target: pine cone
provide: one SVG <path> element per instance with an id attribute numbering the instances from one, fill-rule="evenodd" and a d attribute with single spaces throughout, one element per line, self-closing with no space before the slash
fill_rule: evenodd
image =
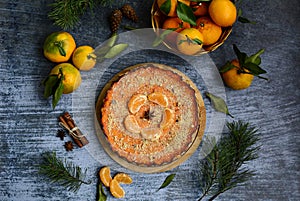
<path id="1" fill-rule="evenodd" d="M 138 17 L 134 9 L 128 4 L 126 4 L 122 6 L 121 10 L 124 16 L 125 16 L 135 22 L 136 22 L 138 21 Z"/>
<path id="2" fill-rule="evenodd" d="M 113 11 L 110 18 L 111 26 L 111 30 L 113 33 L 117 32 L 118 29 L 121 23 L 122 19 L 122 12 L 118 9 L 117 9 Z"/>

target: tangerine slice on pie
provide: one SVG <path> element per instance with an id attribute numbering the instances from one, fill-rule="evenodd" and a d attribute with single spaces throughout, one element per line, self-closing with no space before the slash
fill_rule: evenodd
<path id="1" fill-rule="evenodd" d="M 154 92 L 148 95 L 149 102 L 150 101 L 159 105 L 163 107 L 167 107 L 168 105 L 168 100 L 167 96 L 160 92 Z"/>
<path id="2" fill-rule="evenodd" d="M 162 122 L 161 121 L 160 126 L 162 129 L 167 128 L 173 125 L 175 121 L 175 114 L 174 110 L 173 110 L 169 108 L 165 108 L 163 115 Z"/>
<path id="3" fill-rule="evenodd" d="M 140 133 L 141 131 L 141 129 L 134 115 L 130 115 L 126 116 L 126 117 L 124 121 L 124 123 L 126 130 L 128 130 L 129 132 L 136 133 Z"/>
<path id="4" fill-rule="evenodd" d="M 128 107 L 129 111 L 133 114 L 137 113 L 140 109 L 145 103 L 147 100 L 147 96 L 140 94 L 136 94 L 132 96 L 128 103 Z"/>
<path id="5" fill-rule="evenodd" d="M 149 128 L 145 128 L 141 130 L 141 136 L 145 139 L 153 141 L 157 140 L 160 136 L 161 135 L 161 131 L 160 128 L 156 127 L 147 127 Z"/>

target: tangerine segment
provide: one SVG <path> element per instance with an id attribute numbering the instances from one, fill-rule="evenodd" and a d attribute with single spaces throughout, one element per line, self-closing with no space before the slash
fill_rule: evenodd
<path id="1" fill-rule="evenodd" d="M 125 192 L 123 188 L 121 187 L 119 183 L 116 179 L 112 179 L 110 183 L 110 191 L 112 195 L 116 198 L 121 198 L 125 196 Z"/>
<path id="2" fill-rule="evenodd" d="M 120 183 L 126 184 L 130 184 L 132 183 L 132 179 L 128 174 L 124 173 L 118 173 L 114 176 L 114 180 L 118 181 Z"/>
<path id="3" fill-rule="evenodd" d="M 134 115 L 128 115 L 124 120 L 124 125 L 127 131 L 128 130 L 130 132 L 135 133 L 139 133 L 141 132 L 141 128 L 138 123 Z"/>
<path id="4" fill-rule="evenodd" d="M 146 96 L 142 94 L 137 94 L 133 95 L 130 99 L 128 103 L 128 107 L 129 111 L 133 114 L 137 113 L 141 107 L 145 104 L 147 100 L 147 96 Z"/>
<path id="5" fill-rule="evenodd" d="M 160 126 L 162 129 L 167 128 L 168 128 L 174 124 L 175 120 L 175 113 L 172 109 L 166 108 L 164 111 L 162 121 L 160 125 Z"/>
<path id="6" fill-rule="evenodd" d="M 147 127 L 149 128 L 145 128 L 141 130 L 141 136 L 145 139 L 153 141 L 157 140 L 160 136 L 161 135 L 161 131 L 160 128 L 156 127 Z"/>
<path id="7" fill-rule="evenodd" d="M 154 92 L 148 95 L 149 102 L 150 101 L 159 105 L 163 107 L 167 107 L 168 105 L 168 100 L 167 96 L 160 92 Z"/>
<path id="8" fill-rule="evenodd" d="M 104 185 L 104 186 L 109 187 L 110 185 L 111 180 L 112 180 L 110 172 L 110 168 L 106 166 L 102 168 L 101 168 L 99 172 L 100 179 L 101 181 Z"/>

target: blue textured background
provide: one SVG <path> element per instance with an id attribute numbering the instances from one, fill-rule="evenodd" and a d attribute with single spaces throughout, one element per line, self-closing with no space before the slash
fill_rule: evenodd
<path id="1" fill-rule="evenodd" d="M 0 76 L 1 80 L 0 99 L 0 201 L 37 201 L 56 200 L 85 201 L 96 200 L 97 182 L 97 172 L 102 165 L 93 159 L 85 149 L 76 148 L 71 152 L 66 152 L 63 147 L 63 143 L 55 136 L 58 128 L 57 118 L 62 112 L 71 110 L 72 95 L 64 96 L 55 110 L 52 110 L 50 101 L 43 98 L 43 88 L 40 83 L 46 77 L 53 65 L 43 57 L 42 48 L 45 37 L 51 33 L 60 30 L 46 17 L 49 10 L 47 5 L 50 1 L 43 0 L 25 1 L 20 0 L 14 1 L 0 0 Z M 298 0 L 283 1 L 279 0 L 270 0 L 250 1 L 242 1 L 243 15 L 258 23 L 254 25 L 236 23 L 233 32 L 223 46 L 210 54 L 218 67 L 234 57 L 231 44 L 236 43 L 243 52 L 254 53 L 263 47 L 267 50 L 262 56 L 262 65 L 267 72 L 270 82 L 255 78 L 252 86 L 246 90 L 240 91 L 226 90 L 229 109 L 236 119 L 247 121 L 260 127 L 262 147 L 258 159 L 247 166 L 257 171 L 257 175 L 244 186 L 233 189 L 220 196 L 215 200 L 256 200 L 265 201 L 300 200 L 300 149 L 300 59 L 299 55 L 300 35 L 300 4 Z M 169 173 L 151 174 L 132 173 L 134 184 L 125 187 L 126 197 L 122 200 L 196 200 L 200 194 L 198 187 L 197 166 L 189 166 L 188 162 L 176 168 L 177 175 L 173 183 L 166 189 L 156 192 L 155 190 Z M 83 185 L 77 194 L 66 191 L 61 186 L 47 182 L 44 177 L 37 174 L 37 166 L 40 162 L 42 152 L 56 150 L 59 157 L 64 157 L 83 167 L 88 169 L 88 178 L 92 181 L 92 185 Z M 81 23 L 77 28 L 68 31 L 76 38 L 77 45 L 87 45 L 99 44 L 109 37 L 110 32 L 107 18 L 114 7 L 119 7 L 122 3 L 115 3 L 112 8 L 97 8 L 93 15 L 89 12 L 83 16 Z M 133 0 L 128 2 L 137 10 L 140 17 L 139 27 L 151 27 L 150 14 L 152 1 L 141 1 Z M 134 25 L 128 21 L 124 21 L 129 25 Z M 115 200 L 110 195 L 108 200 Z"/>

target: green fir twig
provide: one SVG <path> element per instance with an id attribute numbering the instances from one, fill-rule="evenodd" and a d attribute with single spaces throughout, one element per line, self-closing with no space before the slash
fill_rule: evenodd
<path id="1" fill-rule="evenodd" d="M 53 20 L 55 25 L 56 25 L 65 30 L 68 29 L 74 28 L 76 24 L 80 21 L 81 16 L 89 9 L 93 9 L 94 8 L 98 5 L 105 6 L 111 5 L 114 0 L 56 0 L 52 3 L 48 5 L 51 7 L 51 11 L 48 14 L 49 19 Z"/>
<path id="2" fill-rule="evenodd" d="M 40 165 L 39 173 L 44 175 L 48 177 L 52 183 L 53 182 L 58 183 L 65 187 L 68 190 L 73 192 L 77 192 L 82 184 L 90 184 L 90 182 L 85 181 L 86 170 L 87 169 L 83 170 L 78 166 L 74 165 L 73 163 L 58 159 L 55 152 L 52 153 L 46 152 L 43 158 L 44 160 Z"/>
<path id="3" fill-rule="evenodd" d="M 260 147 L 257 145 L 258 139 L 259 140 L 258 136 L 257 129 L 253 127 L 250 127 L 249 123 L 245 123 L 241 121 L 236 122 L 226 123 L 229 130 L 228 134 L 222 137 L 220 143 L 218 143 L 205 159 L 202 161 L 201 170 L 201 179 L 202 195 L 198 201 L 202 200 L 206 196 L 210 195 L 209 201 L 213 200 L 217 197 L 222 193 L 235 187 L 243 184 L 251 178 L 255 173 L 253 170 L 251 170 L 245 166 L 246 163 L 257 158 L 258 156 L 258 151 Z"/>

